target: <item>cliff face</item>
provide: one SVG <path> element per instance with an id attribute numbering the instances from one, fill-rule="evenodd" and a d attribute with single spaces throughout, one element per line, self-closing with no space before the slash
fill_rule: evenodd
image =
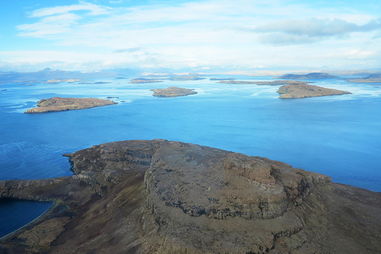
<path id="1" fill-rule="evenodd" d="M 56 206 L 39 220 L 3 240 L 0 245 L 0 252 L 19 253 L 201 253 L 381 253 L 381 194 L 333 183 L 325 176 L 293 168 L 286 164 L 258 157 L 253 157 L 197 145 L 161 140 L 147 141 L 126 141 L 105 144 L 82 150 L 69 155 L 75 175 L 65 178 L 35 181 L 6 181 L 0 183 L 0 197 L 56 201 Z"/>
<path id="2" fill-rule="evenodd" d="M 71 110 L 76 110 L 96 107 L 108 105 L 117 104 L 111 100 L 107 100 L 95 98 L 70 98 L 52 97 L 54 98 L 44 99 L 40 100 L 37 104 L 37 107 L 25 111 L 25 113 L 38 113 L 53 112 Z"/>

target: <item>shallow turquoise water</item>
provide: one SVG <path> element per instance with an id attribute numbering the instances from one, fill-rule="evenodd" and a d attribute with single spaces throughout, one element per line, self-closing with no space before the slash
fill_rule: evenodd
<path id="1" fill-rule="evenodd" d="M 379 160 L 381 151 L 381 88 L 375 85 L 357 84 L 350 84 L 340 80 L 320 81 L 315 84 L 351 91 L 353 95 L 348 95 L 292 100 L 281 100 L 276 97 L 277 86 L 235 85 L 219 84 L 208 80 L 179 82 L 171 81 L 154 84 L 128 84 L 126 80 L 111 80 L 111 84 L 36 84 L 28 86 L 17 85 L 7 85 L 0 88 L 8 90 L 0 92 L 0 179 L 23 179 L 55 177 L 71 174 L 68 161 L 62 154 L 106 142 L 131 139 L 151 139 L 158 138 L 188 142 L 211 146 L 252 155 L 262 156 L 282 161 L 303 169 L 323 173 L 332 177 L 334 181 L 352 185 L 376 191 L 381 191 L 381 168 Z M 83 110 L 31 115 L 21 113 L 40 99 L 55 96 L 80 96 L 85 97 L 98 97 L 117 96 L 125 102 L 116 105 Z M 171 86 L 196 88 L 199 94 L 192 96 L 172 98 L 154 98 L 148 89 Z M 268 76 L 256 79 L 269 79 Z"/>

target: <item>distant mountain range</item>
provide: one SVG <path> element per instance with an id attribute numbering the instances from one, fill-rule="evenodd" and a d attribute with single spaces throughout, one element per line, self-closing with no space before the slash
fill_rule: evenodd
<path id="1" fill-rule="evenodd" d="M 104 78 L 123 78 L 130 77 L 139 73 L 139 71 L 128 69 L 122 69 L 106 70 L 98 72 L 91 72 L 87 73 L 76 71 L 69 71 L 55 70 L 47 68 L 40 71 L 34 72 L 0 72 L 0 84 L 11 83 L 34 83 L 38 82 L 45 83 L 43 82 L 54 83 L 55 81 L 76 80 L 90 80 Z"/>

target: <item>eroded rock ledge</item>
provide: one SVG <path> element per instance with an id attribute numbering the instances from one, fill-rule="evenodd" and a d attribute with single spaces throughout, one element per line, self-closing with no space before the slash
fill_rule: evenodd
<path id="1" fill-rule="evenodd" d="M 259 157 L 252 157 L 208 147 L 163 140 L 146 141 L 125 141 L 99 145 L 67 155 L 72 162 L 73 176 L 56 179 L 25 181 L 0 181 L 0 197 L 39 200 L 55 200 L 57 205 L 39 220 L 1 241 L 0 252 L 17 253 L 379 253 L 381 249 L 381 194 L 333 183 L 325 176 L 293 168 L 286 164 Z"/>

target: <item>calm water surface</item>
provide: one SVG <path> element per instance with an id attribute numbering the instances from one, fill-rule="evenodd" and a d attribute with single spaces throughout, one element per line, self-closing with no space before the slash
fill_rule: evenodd
<path id="1" fill-rule="evenodd" d="M 128 80 L 109 80 L 110 84 L 56 84 L 2 85 L 0 90 L 0 179 L 35 179 L 71 175 L 69 162 L 61 154 L 71 152 L 97 144 L 128 139 L 153 139 L 157 138 L 182 141 L 211 146 L 252 155 L 262 156 L 288 163 L 295 167 L 322 173 L 331 176 L 333 181 L 352 185 L 376 191 L 381 191 L 381 168 L 380 164 L 381 144 L 381 86 L 364 84 L 350 84 L 340 80 L 318 81 L 317 85 L 351 91 L 353 95 L 348 95 L 292 100 L 281 100 L 276 97 L 277 86 L 237 85 L 219 84 L 209 80 L 195 81 L 171 81 L 154 84 L 128 84 Z M 32 106 L 40 99 L 53 96 L 80 97 L 99 97 L 118 96 L 121 104 L 84 110 L 29 115 L 21 113 Z M 170 98 L 156 98 L 151 96 L 149 89 L 173 86 L 195 88 L 199 93 L 193 96 Z M 0 215 L 13 212 L 24 206 L 28 208 L 25 221 L 39 215 L 45 209 L 42 204 L 15 202 L 0 206 Z M 16 217 L 0 221 L 1 235 L 13 230 L 9 225 L 15 221 Z M 261 77 L 256 79 L 270 79 L 270 77 Z M 16 218 L 23 217 L 23 213 Z"/>

